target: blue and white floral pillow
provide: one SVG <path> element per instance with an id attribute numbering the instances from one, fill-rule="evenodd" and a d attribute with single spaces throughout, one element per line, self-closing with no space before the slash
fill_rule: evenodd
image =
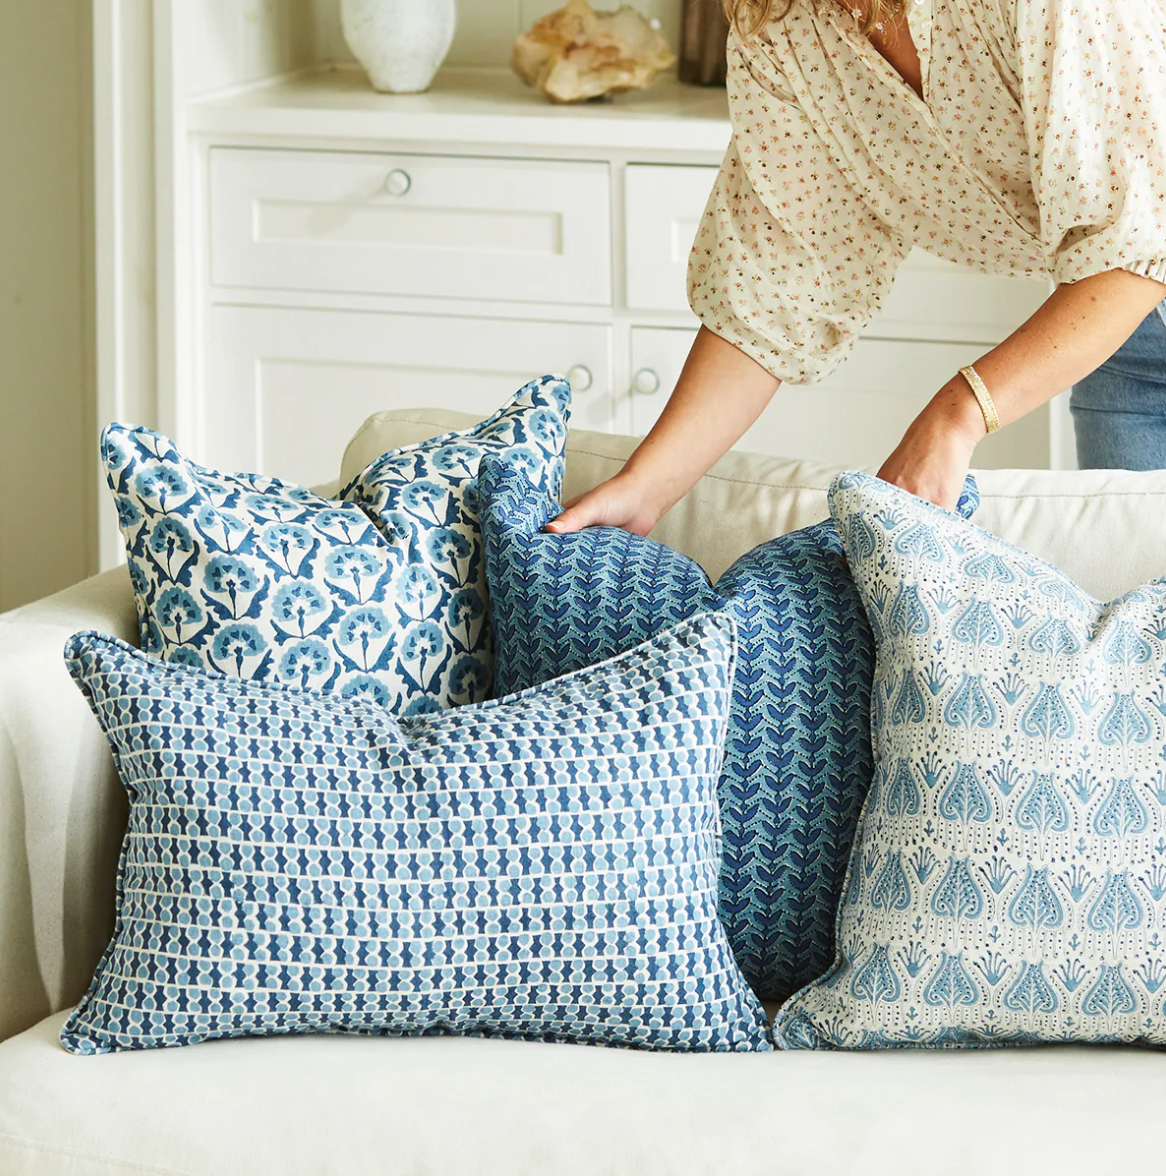
<path id="1" fill-rule="evenodd" d="M 113 423 L 102 434 L 102 454 L 126 544 L 144 651 L 162 658 L 242 677 L 373 700 L 396 711 L 416 711 L 478 701 L 490 696 L 493 640 L 487 617 L 482 547 L 477 521 L 477 470 L 483 454 L 506 452 L 550 493 L 561 485 L 570 393 L 566 382 L 546 376 L 523 387 L 508 405 L 480 425 L 382 455 L 357 477 L 337 502 L 270 477 L 208 470 L 186 459 L 171 441 L 150 430 Z"/>
<path id="2" fill-rule="evenodd" d="M 69 668 L 106 733 L 130 801 L 129 825 L 118 873 L 115 931 L 90 987 L 61 1031 L 65 1048 L 78 1054 L 188 1044 L 214 1038 L 309 1032 L 392 1034 L 462 1033 L 680 1050 L 769 1050 L 768 1021 L 736 965 L 715 911 L 720 838 L 716 796 L 734 654 L 733 624 L 723 618 L 698 618 L 620 657 L 507 699 L 399 720 L 367 701 L 293 692 L 158 661 L 111 637 L 79 633 L 65 649 Z"/>
<path id="3" fill-rule="evenodd" d="M 760 545 L 737 560 L 713 586 L 701 566 L 674 549 L 616 528 L 594 528 L 564 537 L 542 533 L 541 527 L 559 508 L 504 454 L 484 460 L 481 473 L 481 521 L 496 642 L 498 692 L 520 689 L 621 652 L 666 627 L 704 611 L 723 611 L 737 622 L 739 651 L 719 794 L 725 841 L 719 909 L 739 964 L 759 996 L 780 1000 L 827 969 L 834 956 L 834 916 L 855 829 L 871 771 L 869 712 L 875 645 L 833 525 L 829 520 Z M 975 483 L 970 478 L 959 508 L 969 515 L 979 502 Z"/>
<path id="4" fill-rule="evenodd" d="M 788 1047 L 956 1046 L 1057 1041 L 1166 1043 L 1166 580 L 1153 581 L 1107 604 L 1092 599 L 1056 568 L 937 508 L 867 475 L 847 474 L 831 490 L 832 511 L 877 641 L 872 720 L 877 766 L 852 853 L 838 920 L 838 958 L 831 972 L 787 1001 L 776 1022 L 780 1043 Z"/>

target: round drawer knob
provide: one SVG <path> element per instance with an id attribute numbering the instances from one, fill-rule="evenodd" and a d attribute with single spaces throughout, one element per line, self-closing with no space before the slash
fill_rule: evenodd
<path id="1" fill-rule="evenodd" d="M 588 391 L 593 386 L 593 377 L 589 368 L 584 365 L 574 365 L 567 371 L 567 379 L 571 386 L 573 392 L 580 393 Z"/>
<path id="2" fill-rule="evenodd" d="M 633 388 L 636 393 L 642 395 L 653 395 L 660 390 L 661 382 L 657 373 L 649 368 L 643 368 L 636 373 L 633 380 Z"/>
<path id="3" fill-rule="evenodd" d="M 388 175 L 385 182 L 385 187 L 389 194 L 396 196 L 402 196 L 408 193 L 411 188 L 412 181 L 408 172 L 402 169 L 393 169 Z"/>

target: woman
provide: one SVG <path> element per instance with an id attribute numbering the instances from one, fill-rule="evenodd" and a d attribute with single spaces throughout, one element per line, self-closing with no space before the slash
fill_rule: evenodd
<path id="1" fill-rule="evenodd" d="M 953 507 L 978 440 L 1074 385 L 1072 405 L 1082 466 L 1166 467 L 1166 320 L 1158 312 L 1166 291 L 1166 0 L 847 0 L 762 0 L 725 0 L 731 21 L 728 88 L 734 136 L 694 244 L 689 277 L 690 302 L 703 323 L 674 392 L 659 421 L 616 477 L 573 502 L 547 529 L 558 533 L 603 523 L 645 533 L 755 421 L 782 381 L 813 383 L 830 373 L 876 314 L 911 246 L 993 273 L 1052 277 L 1056 290 L 1024 325 L 937 391 L 880 470 L 880 476 L 943 506 Z"/>

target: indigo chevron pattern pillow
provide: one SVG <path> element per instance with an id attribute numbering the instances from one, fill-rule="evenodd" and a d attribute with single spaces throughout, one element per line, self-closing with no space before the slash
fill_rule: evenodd
<path id="1" fill-rule="evenodd" d="M 272 478 L 207 470 L 186 459 L 169 440 L 149 430 L 114 423 L 102 435 L 102 454 L 126 544 L 144 651 L 168 660 L 256 680 L 274 680 L 288 686 L 371 698 L 385 707 L 412 712 L 484 700 L 490 693 L 492 652 L 477 514 L 477 466 L 483 454 L 505 452 L 548 492 L 556 492 L 562 480 L 569 387 L 547 376 L 524 387 L 503 410 L 474 428 L 386 454 L 371 464 L 336 502 Z"/>
<path id="2" fill-rule="evenodd" d="M 1166 579 L 1153 581 L 1107 604 L 1090 598 L 1056 568 L 925 502 L 866 475 L 849 474 L 834 483 L 831 507 L 877 640 L 873 719 L 877 766 L 856 839 L 838 925 L 838 957 L 831 972 L 789 1000 L 778 1016 L 779 1041 L 789 1047 L 962 1046 L 1055 1041 L 1166 1043 L 1166 768 Z"/>
<path id="3" fill-rule="evenodd" d="M 739 652 L 719 795 L 725 839 L 719 910 L 738 961 L 758 995 L 781 999 L 825 970 L 834 957 L 834 915 L 859 812 L 871 772 L 869 706 L 874 644 L 833 524 L 828 522 L 764 543 L 738 560 L 713 587 L 697 563 L 672 549 L 618 529 L 598 528 L 564 536 L 541 533 L 541 526 L 559 511 L 551 497 L 532 486 L 522 470 L 504 457 L 484 460 L 481 477 L 482 525 L 493 623 L 497 642 L 497 685 L 500 693 L 527 687 L 625 650 L 670 625 L 705 611 L 723 611 L 737 622 Z M 960 508 L 969 515 L 979 502 L 970 479 Z"/>
<path id="4" fill-rule="evenodd" d="M 116 928 L 92 984 L 61 1032 L 65 1047 L 79 1054 L 192 1043 L 211 1038 L 301 1032 L 460 1033 L 683 1050 L 771 1049 L 766 1016 L 739 971 L 715 912 L 720 843 L 716 796 L 734 655 L 732 622 L 714 617 L 693 620 L 615 659 L 505 700 L 397 720 L 369 701 L 300 693 L 156 660 L 113 638 L 79 633 L 65 649 L 69 667 L 107 734 L 130 801 L 129 825 L 118 870 Z"/>

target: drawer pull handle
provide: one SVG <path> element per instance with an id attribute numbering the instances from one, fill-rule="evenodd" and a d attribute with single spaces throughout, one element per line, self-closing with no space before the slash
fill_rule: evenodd
<path id="1" fill-rule="evenodd" d="M 660 390 L 661 384 L 659 376 L 653 369 L 643 368 L 636 373 L 633 380 L 633 388 L 636 393 L 642 395 L 654 395 Z"/>
<path id="2" fill-rule="evenodd" d="M 412 181 L 408 172 L 402 169 L 394 169 L 388 173 L 385 183 L 385 187 L 389 194 L 398 197 L 406 195 L 411 189 Z"/>
<path id="3" fill-rule="evenodd" d="M 567 379 L 574 393 L 581 393 L 590 390 L 593 384 L 593 377 L 589 368 L 584 365 L 574 365 L 567 371 Z"/>

